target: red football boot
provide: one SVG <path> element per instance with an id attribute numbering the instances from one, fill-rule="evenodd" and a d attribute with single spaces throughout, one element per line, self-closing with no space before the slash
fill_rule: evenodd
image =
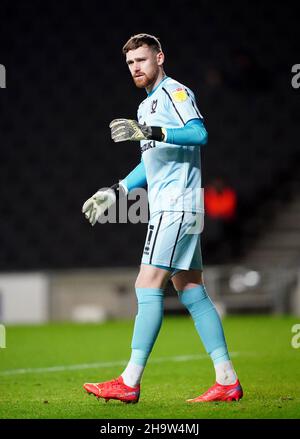
<path id="1" fill-rule="evenodd" d="M 222 385 L 216 382 L 213 386 L 208 389 L 205 393 L 193 399 L 188 399 L 187 402 L 195 403 L 200 402 L 226 401 L 237 401 L 241 399 L 243 395 L 243 390 L 238 379 L 234 384 L 230 385 Z"/>
<path id="2" fill-rule="evenodd" d="M 134 387 L 130 387 L 124 384 L 122 376 L 121 376 L 116 379 L 110 381 L 99 383 L 85 383 L 83 387 L 90 394 L 94 394 L 98 398 L 104 398 L 107 402 L 111 399 L 115 399 L 127 403 L 137 403 L 139 399 L 140 393 L 140 385 Z"/>

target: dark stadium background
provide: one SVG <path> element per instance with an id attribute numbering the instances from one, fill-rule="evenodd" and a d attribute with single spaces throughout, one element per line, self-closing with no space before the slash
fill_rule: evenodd
<path id="1" fill-rule="evenodd" d="M 292 88 L 293 66 L 300 65 L 299 7 L 296 2 L 256 0 L 232 1 L 201 0 L 195 1 L 67 1 L 1 0 L 0 5 L 0 75 L 6 67 L 6 88 L 0 88 L 0 431 L 29 428 L 41 436 L 56 425 L 71 432 L 70 425 L 59 421 L 73 419 L 78 433 L 78 419 L 84 419 L 84 433 L 91 432 L 91 419 L 95 419 L 95 433 L 105 423 L 126 425 L 134 420 L 165 418 L 167 425 L 174 418 L 187 420 L 212 429 L 228 427 L 214 421 L 218 419 L 233 419 L 235 433 L 238 419 L 253 419 L 261 433 L 262 419 L 299 420 L 300 392 L 300 177 L 299 112 L 300 88 Z M 237 193 L 237 210 L 235 219 L 229 222 L 212 218 L 207 211 L 202 239 L 205 286 L 221 317 L 230 354 L 245 392 L 243 400 L 236 404 L 219 403 L 201 406 L 185 403 L 186 399 L 201 394 L 214 379 L 212 366 L 189 315 L 169 282 L 164 297 L 164 321 L 144 376 L 141 400 L 137 405 L 92 400 L 82 389 L 83 382 L 102 382 L 118 376 L 129 359 L 134 319 L 138 309 L 134 285 L 140 262 L 147 228 L 146 224 L 98 224 L 92 228 L 81 212 L 83 203 L 99 188 L 110 186 L 126 176 L 140 160 L 139 144 L 131 142 L 116 144 L 110 138 L 109 122 L 118 117 L 135 118 L 138 105 L 146 96 L 145 91 L 135 88 L 121 51 L 129 37 L 142 31 L 160 37 L 166 57 L 165 72 L 194 91 L 209 134 L 209 143 L 201 149 L 203 186 L 207 194 L 212 182 L 220 178 Z M 44 420 L 32 429 L 29 421 L 37 418 Z M 275 422 L 276 431 L 281 425 L 287 432 L 286 423 Z M 213 419 L 213 425 L 202 420 Z"/>
<path id="2" fill-rule="evenodd" d="M 108 224 L 92 228 L 81 213 L 81 205 L 100 187 L 109 186 L 125 176 L 140 160 L 139 147 L 134 143 L 113 144 L 108 126 L 112 119 L 119 117 L 135 118 L 137 106 L 144 97 L 144 91 L 135 89 L 121 52 L 122 45 L 135 33 L 146 32 L 160 37 L 166 56 L 165 72 L 190 87 L 195 93 L 209 133 L 209 144 L 202 149 L 203 187 L 217 176 L 221 176 L 236 189 L 238 197 L 238 252 L 241 257 L 265 229 L 277 206 L 282 207 L 298 189 L 300 153 L 298 130 L 300 90 L 291 86 L 291 67 L 299 61 L 299 19 L 293 2 L 228 1 L 116 2 L 63 1 L 57 2 L 40 2 L 29 0 L 25 2 L 2 1 L 0 7 L 0 63 L 6 67 L 7 89 L 0 89 L 0 233 L 0 271 L 120 266 L 135 266 L 139 264 L 146 228 L 145 224 Z M 203 237 L 204 263 L 230 263 L 230 258 L 224 249 L 227 236 L 221 233 L 216 236 L 208 220 Z M 245 69 L 240 63 L 241 55 L 251 63 Z"/>

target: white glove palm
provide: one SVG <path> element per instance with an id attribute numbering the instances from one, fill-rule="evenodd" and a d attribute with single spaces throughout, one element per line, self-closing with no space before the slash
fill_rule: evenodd
<path id="1" fill-rule="evenodd" d="M 82 211 L 87 219 L 88 219 L 92 226 L 94 226 L 101 215 L 111 206 L 116 202 L 116 195 L 113 189 L 108 189 L 106 190 L 102 190 L 98 191 L 90 198 L 83 204 Z"/>

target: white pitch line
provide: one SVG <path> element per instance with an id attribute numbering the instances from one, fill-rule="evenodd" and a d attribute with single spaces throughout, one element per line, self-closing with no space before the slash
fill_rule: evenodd
<path id="1" fill-rule="evenodd" d="M 57 366 L 42 368 L 30 368 L 16 369 L 0 371 L 0 376 L 18 375 L 21 374 L 38 373 L 61 372 L 70 370 L 79 370 L 97 368 L 105 368 L 117 366 L 126 366 L 129 360 L 118 360 L 120 361 L 109 362 L 78 364 L 66 366 Z M 155 358 L 148 361 L 151 363 L 174 362 L 183 362 L 188 361 L 209 359 L 209 356 L 206 354 L 200 354 L 196 355 L 188 355 L 168 357 Z M 233 352 L 229 355 L 234 358 L 240 354 Z"/>

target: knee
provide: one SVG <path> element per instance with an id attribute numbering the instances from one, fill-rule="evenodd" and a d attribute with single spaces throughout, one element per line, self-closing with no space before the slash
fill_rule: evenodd
<path id="1" fill-rule="evenodd" d="M 167 282 L 169 277 L 169 272 L 153 266 L 147 266 L 141 265 L 141 268 L 135 283 L 135 288 L 165 288 Z"/>
<path id="2" fill-rule="evenodd" d="M 192 289 L 204 285 L 203 272 L 199 270 L 193 270 L 189 271 L 182 271 L 177 274 L 172 278 L 172 282 L 174 287 L 177 291 L 183 291 Z"/>
<path id="3" fill-rule="evenodd" d="M 160 283 L 155 281 L 157 280 L 156 279 L 148 276 L 139 275 L 136 280 L 135 285 L 135 289 L 143 289 L 159 287 L 160 285 Z"/>

